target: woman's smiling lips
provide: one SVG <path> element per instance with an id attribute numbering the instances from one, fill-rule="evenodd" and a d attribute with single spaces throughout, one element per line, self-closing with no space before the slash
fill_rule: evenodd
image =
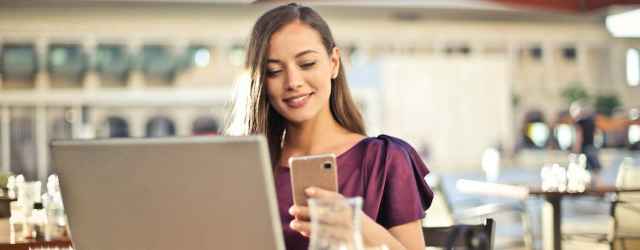
<path id="1" fill-rule="evenodd" d="M 297 95 L 283 99 L 283 100 L 288 107 L 291 108 L 295 109 L 303 107 L 307 102 L 310 96 L 313 95 L 313 92 L 305 94 Z"/>

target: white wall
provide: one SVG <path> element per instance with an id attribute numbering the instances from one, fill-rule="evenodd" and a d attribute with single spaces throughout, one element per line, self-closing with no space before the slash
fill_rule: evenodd
<path id="1" fill-rule="evenodd" d="M 511 98 L 506 59 L 499 57 L 459 57 L 425 56 L 419 57 L 389 56 L 384 58 L 384 110 L 383 117 L 385 132 L 404 138 L 420 149 L 426 145 L 431 152 L 430 164 L 438 165 L 438 169 L 453 168 L 465 168 L 477 166 L 482 152 L 485 148 L 502 143 L 507 143 L 512 140 L 511 116 L 512 112 L 510 102 Z"/>

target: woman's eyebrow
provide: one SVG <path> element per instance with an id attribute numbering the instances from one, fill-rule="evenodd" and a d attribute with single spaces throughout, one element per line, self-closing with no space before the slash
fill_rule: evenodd
<path id="1" fill-rule="evenodd" d="M 310 49 L 308 50 L 307 50 L 297 53 L 295 57 L 297 58 L 310 53 L 318 53 L 317 51 Z"/>
<path id="2" fill-rule="evenodd" d="M 295 57 L 296 58 L 303 56 L 310 53 L 318 53 L 317 51 L 310 49 L 309 50 L 305 50 L 296 54 Z M 276 59 L 269 59 L 268 58 L 267 63 L 281 63 L 281 61 Z"/>

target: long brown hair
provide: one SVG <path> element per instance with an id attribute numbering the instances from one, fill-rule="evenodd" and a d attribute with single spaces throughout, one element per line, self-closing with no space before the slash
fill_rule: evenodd
<path id="1" fill-rule="evenodd" d="M 280 6 L 268 11 L 259 18 L 254 25 L 249 42 L 245 66 L 249 71 L 251 77 L 248 101 L 245 107 L 238 107 L 245 110 L 232 115 L 231 119 L 240 119 L 246 130 L 245 134 L 265 134 L 269 145 L 272 166 L 276 167 L 281 155 L 283 138 L 287 122 L 285 118 L 276 111 L 270 104 L 265 86 L 265 81 L 268 45 L 272 34 L 293 21 L 299 21 L 310 26 L 320 34 L 325 49 L 330 54 L 336 45 L 328 25 L 317 12 L 308 7 L 293 3 Z M 333 117 L 339 125 L 352 132 L 365 135 L 365 129 L 360 112 L 352 99 L 347 83 L 341 60 L 337 77 L 331 80 L 330 109 Z M 233 116 L 244 115 L 244 117 L 233 117 Z M 227 130 L 231 124 L 227 123 Z"/>

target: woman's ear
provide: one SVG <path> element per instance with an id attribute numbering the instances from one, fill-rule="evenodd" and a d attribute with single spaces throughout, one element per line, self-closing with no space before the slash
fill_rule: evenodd
<path id="1" fill-rule="evenodd" d="M 331 79 L 336 79 L 338 75 L 340 67 L 341 67 L 340 62 L 340 51 L 338 47 L 334 47 L 332 50 L 331 57 L 330 57 L 332 69 L 331 67 Z"/>

